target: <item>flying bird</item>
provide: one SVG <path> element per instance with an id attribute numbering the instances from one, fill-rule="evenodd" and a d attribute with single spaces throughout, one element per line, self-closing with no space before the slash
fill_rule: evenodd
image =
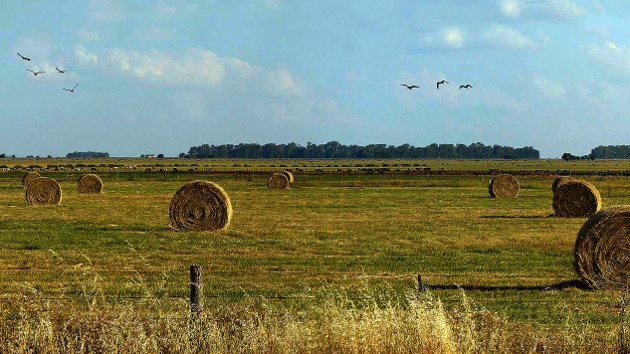
<path id="1" fill-rule="evenodd" d="M 419 88 L 419 86 L 417 85 L 411 85 L 404 83 L 399 86 L 403 86 L 405 87 L 409 90 L 411 90 L 415 88 Z"/>
<path id="2" fill-rule="evenodd" d="M 63 74 L 67 73 L 66 72 L 66 70 L 58 69 L 60 68 L 56 67 L 54 68 L 56 69 L 58 73 Z"/>
<path id="3" fill-rule="evenodd" d="M 437 89 L 439 89 L 441 84 L 449 84 L 449 82 L 445 80 L 440 80 L 442 81 L 437 82 L 436 87 L 437 85 Z"/>
<path id="4" fill-rule="evenodd" d="M 473 86 L 469 84 L 465 84 L 467 85 L 460 85 L 459 89 L 463 89 L 461 88 L 468 89 L 473 88 Z"/>
<path id="5" fill-rule="evenodd" d="M 26 71 L 28 71 L 32 73 L 33 73 L 34 76 L 39 76 L 37 75 L 42 74 L 46 72 L 44 71 L 34 71 L 31 69 L 26 69 Z"/>
<path id="6" fill-rule="evenodd" d="M 65 88 L 61 88 L 65 91 L 69 91 L 68 92 L 74 93 L 74 91 L 79 84 L 78 82 L 72 89 Z"/>
<path id="7" fill-rule="evenodd" d="M 31 59 L 22 55 L 18 52 L 17 51 L 17 55 L 23 60 L 27 61 L 31 61 Z"/>

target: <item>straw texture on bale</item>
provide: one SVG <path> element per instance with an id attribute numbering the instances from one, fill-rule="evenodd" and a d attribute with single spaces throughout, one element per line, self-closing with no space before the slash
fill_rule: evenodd
<path id="1" fill-rule="evenodd" d="M 630 272 L 630 205 L 606 208 L 597 213 L 587 220 L 579 232 L 576 240 L 574 256 L 576 270 L 581 277 L 593 289 L 624 289 L 629 278 Z"/>
<path id="2" fill-rule="evenodd" d="M 558 188 L 554 194 L 553 201 L 553 208 L 556 216 L 561 217 L 588 217 L 598 212 L 601 208 L 601 197 L 599 192 L 594 186 L 587 182 L 574 180 L 566 183 Z"/>
<path id="3" fill-rule="evenodd" d="M 514 176 L 507 174 L 502 174 L 492 179 L 489 186 L 489 192 L 491 197 L 496 198 L 513 198 L 517 197 L 519 192 L 520 186 L 518 180 Z"/>
<path id="4" fill-rule="evenodd" d="M 273 189 L 286 189 L 290 187 L 290 183 L 288 178 L 285 174 L 281 173 L 274 173 L 268 180 L 268 188 Z"/>
<path id="5" fill-rule="evenodd" d="M 294 181 L 294 175 L 289 171 L 281 171 L 281 173 L 285 175 L 289 180 L 289 183 L 293 183 Z"/>
<path id="6" fill-rule="evenodd" d="M 27 186 L 29 182 L 33 181 L 34 179 L 42 177 L 36 172 L 29 172 L 23 176 L 22 181 L 23 186 Z"/>
<path id="7" fill-rule="evenodd" d="M 103 188 L 103 182 L 100 177 L 95 174 L 87 174 L 82 176 L 77 180 L 78 192 L 81 193 L 101 193 Z"/>
<path id="8" fill-rule="evenodd" d="M 571 181 L 575 181 L 574 180 L 572 177 L 568 176 L 560 176 L 553 181 L 552 185 L 552 189 L 553 193 L 555 193 L 559 187 Z"/>
<path id="9" fill-rule="evenodd" d="M 59 205 L 62 200 L 62 190 L 58 182 L 50 178 L 44 177 L 40 177 L 29 182 L 26 188 L 26 200 L 29 205 Z"/>
<path id="10" fill-rule="evenodd" d="M 193 181 L 182 186 L 174 195 L 170 203 L 169 212 L 171 226 L 176 229 L 182 231 L 211 231 L 224 229 L 229 225 L 232 215 L 232 207 L 230 199 L 225 190 L 215 183 L 208 181 Z"/>

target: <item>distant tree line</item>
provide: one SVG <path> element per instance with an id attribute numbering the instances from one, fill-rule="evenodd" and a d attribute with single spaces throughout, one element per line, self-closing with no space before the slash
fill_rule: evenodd
<path id="1" fill-rule="evenodd" d="M 84 152 L 74 151 L 76 152 L 69 153 L 65 156 L 68 158 L 106 158 L 110 157 L 109 153 L 105 152 L 98 152 L 90 151 Z"/>
<path id="2" fill-rule="evenodd" d="M 468 145 L 462 144 L 431 144 L 424 147 L 418 147 L 408 144 L 398 146 L 382 144 L 372 144 L 363 146 L 355 145 L 344 145 L 336 141 L 332 141 L 322 144 L 314 144 L 310 142 L 303 146 L 293 142 L 286 144 L 280 144 L 270 143 L 261 145 L 256 143 L 243 143 L 236 145 L 231 144 L 213 145 L 206 144 L 191 147 L 187 154 L 181 152 L 180 157 L 201 158 L 448 158 L 471 159 L 490 159 L 494 158 L 515 159 L 538 159 L 540 155 L 539 151 L 530 146 L 518 148 L 498 145 L 485 145 L 479 142 Z"/>
<path id="3" fill-rule="evenodd" d="M 578 156 L 568 152 L 564 153 L 561 157 L 564 161 L 579 160 L 585 160 L 608 159 L 630 159 L 630 145 L 611 145 L 605 146 L 601 145 L 592 149 L 590 153 L 586 155 Z"/>

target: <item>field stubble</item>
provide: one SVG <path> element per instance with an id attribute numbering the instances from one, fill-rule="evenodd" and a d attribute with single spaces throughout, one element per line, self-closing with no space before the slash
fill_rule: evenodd
<path id="1" fill-rule="evenodd" d="M 19 179 L 0 178 L 0 291 L 4 297 L 25 297 L 71 299 L 50 305 L 68 307 L 79 313 L 98 308 L 115 308 L 127 300 L 134 311 L 151 308 L 144 302 L 126 298 L 145 294 L 175 301 L 160 301 L 161 313 L 179 313 L 188 291 L 187 270 L 190 263 L 202 266 L 207 308 L 222 307 L 242 308 L 256 296 L 287 296 L 283 301 L 263 300 L 279 319 L 300 310 L 292 296 L 311 293 L 317 289 L 344 289 L 350 296 L 367 291 L 397 295 L 413 291 L 416 274 L 421 273 L 433 296 L 441 299 L 447 308 L 461 306 L 461 288 L 477 308 L 487 309 L 516 326 L 531 326 L 528 337 L 566 330 L 568 322 L 572 331 L 585 332 L 582 344 L 609 340 L 617 325 L 619 293 L 612 291 L 594 292 L 560 285 L 578 278 L 573 270 L 573 246 L 577 232 L 586 219 L 564 219 L 551 217 L 551 178 L 522 178 L 518 199 L 492 199 L 487 196 L 488 177 L 438 177 L 396 176 L 391 182 L 382 176 L 359 175 L 339 180 L 336 176 L 298 175 L 290 190 L 268 190 L 262 175 L 249 180 L 224 175 L 174 174 L 165 179 L 127 181 L 115 173 L 102 175 L 107 187 L 101 195 L 79 195 L 74 180 L 58 177 L 65 195 L 61 207 L 27 207 Z M 184 182 L 202 178 L 217 182 L 229 193 L 235 214 L 228 230 L 212 233 L 170 231 L 167 207 L 173 194 Z M 630 193 L 625 194 L 625 179 L 610 177 L 592 181 L 601 191 L 604 205 L 630 204 Z M 327 296 L 304 303 L 304 311 L 314 314 L 326 307 Z M 126 307 L 110 316 L 137 316 Z M 348 306 L 328 307 L 337 312 Z M 288 322 L 278 327 L 299 326 Z M 391 306 L 393 310 L 410 307 Z M 315 332 L 316 327 L 302 329 Z"/>

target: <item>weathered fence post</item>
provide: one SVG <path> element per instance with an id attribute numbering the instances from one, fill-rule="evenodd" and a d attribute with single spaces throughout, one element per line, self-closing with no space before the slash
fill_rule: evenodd
<path id="1" fill-rule="evenodd" d="M 195 321 L 202 309 L 201 299 L 202 289 L 201 270 L 200 266 L 194 265 L 190 265 L 190 296 L 191 316 L 191 320 Z"/>

